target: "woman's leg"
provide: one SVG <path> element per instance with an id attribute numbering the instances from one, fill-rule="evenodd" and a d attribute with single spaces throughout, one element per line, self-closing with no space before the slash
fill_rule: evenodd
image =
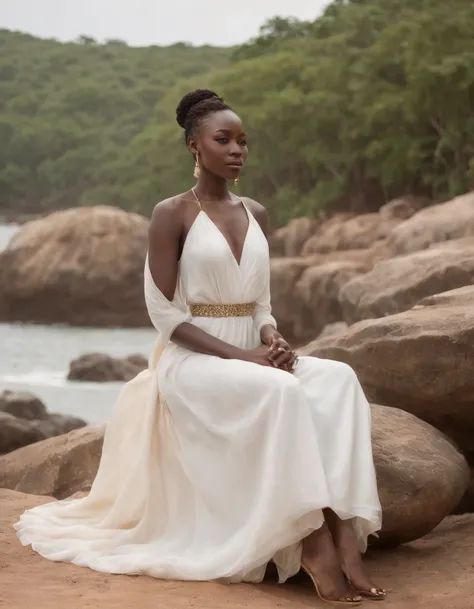
<path id="1" fill-rule="evenodd" d="M 318 584 L 320 595 L 327 600 L 343 600 L 354 599 L 357 597 L 345 580 L 339 560 L 338 554 L 326 522 L 323 526 L 316 530 L 303 540 L 303 544 L 302 557 L 301 561 L 305 568 L 311 572 Z"/>
<path id="2" fill-rule="evenodd" d="M 350 581 L 354 589 L 359 592 L 369 594 L 373 596 L 384 596 L 386 592 L 375 586 L 365 570 L 362 557 L 357 545 L 357 541 L 353 525 L 352 519 L 344 520 L 340 519 L 331 509 L 324 509 L 323 512 L 338 556 L 339 562 L 343 572 Z"/>

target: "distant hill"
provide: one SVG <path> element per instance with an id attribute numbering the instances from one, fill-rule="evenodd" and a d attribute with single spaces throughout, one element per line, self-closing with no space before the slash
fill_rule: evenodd
<path id="1" fill-rule="evenodd" d="M 129 48 L 118 40 L 98 45 L 92 39 L 66 44 L 0 30 L 0 208 L 30 209 L 106 203 L 148 213 L 157 201 L 192 185 L 192 161 L 174 117 L 176 104 L 184 93 L 198 87 L 212 87 L 243 116 L 249 132 L 250 156 L 241 178 L 240 191 L 263 202 L 269 209 L 275 225 L 284 223 L 294 216 L 314 214 L 325 207 L 331 209 L 375 210 L 387 200 L 409 192 L 440 200 L 474 189 L 474 1 L 464 0 L 335 0 L 314 23 L 277 18 L 267 22 L 256 39 L 232 49 L 176 45 L 169 47 Z"/>
<path id="2" fill-rule="evenodd" d="M 232 50 L 208 47 L 194 47 L 181 43 L 166 47 L 131 48 L 119 40 L 98 44 L 91 38 L 83 37 L 76 43 L 62 43 L 52 40 L 44 40 L 20 33 L 0 29 L 0 206 L 30 209 L 67 206 L 95 201 L 110 202 L 107 187 L 114 184 L 115 165 L 134 137 L 155 120 L 154 109 L 169 88 L 178 80 L 197 76 L 214 68 L 226 67 Z"/>

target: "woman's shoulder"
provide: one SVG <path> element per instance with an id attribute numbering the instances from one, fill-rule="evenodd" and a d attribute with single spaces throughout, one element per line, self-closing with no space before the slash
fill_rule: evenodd
<path id="1" fill-rule="evenodd" d="M 167 198 L 158 202 L 153 209 L 152 216 L 159 215 L 179 215 L 183 207 L 193 201 L 190 196 L 190 192 L 185 192 Z"/>
<path id="2" fill-rule="evenodd" d="M 255 200 L 248 197 L 242 197 L 242 201 L 243 201 L 247 208 L 253 215 L 260 225 L 265 234 L 267 233 L 268 229 L 268 213 L 265 207 L 260 203 Z"/>

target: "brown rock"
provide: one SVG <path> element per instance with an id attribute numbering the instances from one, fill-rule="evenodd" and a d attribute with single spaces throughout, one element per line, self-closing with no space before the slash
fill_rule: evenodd
<path id="1" fill-rule="evenodd" d="M 118 326 L 149 326 L 143 295 L 143 269 L 147 246 L 148 219 L 113 207 L 99 206 L 72 209 L 56 212 L 46 217 L 24 224 L 11 240 L 6 250 L 0 254 L 0 313 L 2 321 L 30 321 L 46 323 L 61 322 L 77 325 Z"/>
<path id="2" fill-rule="evenodd" d="M 269 245 L 272 256 L 279 256 L 294 257 L 300 255 L 303 244 L 312 236 L 321 222 L 314 218 L 304 217 L 300 217 L 291 220 L 288 225 L 278 229 L 269 237 Z"/>
<path id="3" fill-rule="evenodd" d="M 18 418 L 8 413 L 0 411 L 0 455 L 10 452 L 27 445 L 43 440 L 48 437 L 46 431 L 40 428 L 36 422 L 25 419 Z"/>
<path id="4" fill-rule="evenodd" d="M 392 220 L 404 220 L 408 219 L 423 208 L 427 206 L 430 202 L 428 199 L 411 195 L 409 195 L 393 200 L 387 203 L 380 208 L 379 212 L 383 220 L 391 221 Z"/>
<path id="5" fill-rule="evenodd" d="M 427 296 L 474 283 L 474 244 L 469 246 L 463 239 L 461 243 L 449 242 L 427 250 L 379 262 L 372 270 L 363 276 L 359 276 L 344 285 L 340 291 L 339 298 L 343 313 L 343 318 L 349 323 L 365 319 L 394 314 L 411 308 L 421 299 Z"/>
<path id="6" fill-rule="evenodd" d="M 330 323 L 341 321 L 343 317 L 338 298 L 339 293 L 342 287 L 353 278 L 365 273 L 366 269 L 364 264 L 350 261 L 343 262 L 341 261 L 312 266 L 304 270 L 295 287 L 294 296 L 296 300 L 295 307 L 293 311 L 294 320 L 293 329 L 293 334 L 298 341 L 308 340 L 320 333 L 324 326 Z"/>
<path id="7" fill-rule="evenodd" d="M 382 503 L 384 510 L 384 526 L 380 541 L 384 543 L 402 543 L 425 534 L 455 507 L 468 486 L 469 471 L 464 460 L 442 434 L 409 414 L 386 407 L 373 406 L 373 433 L 374 455 L 378 476 Z M 89 491 L 98 468 L 102 446 L 104 427 L 80 430 L 27 447 L 0 458 L 0 486 L 38 495 L 52 495 L 58 498 L 67 497 L 79 491 Z"/>
<path id="8" fill-rule="evenodd" d="M 318 339 L 322 339 L 326 338 L 340 334 L 344 332 L 348 329 L 348 325 L 344 322 L 335 322 L 326 325 L 318 336 Z"/>
<path id="9" fill-rule="evenodd" d="M 474 375 L 472 369 L 474 358 L 474 286 L 469 286 L 425 300 L 412 310 L 379 319 L 363 321 L 351 326 L 346 332 L 309 345 L 300 352 L 346 362 L 354 368 L 369 398 L 374 401 L 403 409 L 430 423 L 454 439 L 474 465 Z"/>
<path id="10" fill-rule="evenodd" d="M 402 221 L 398 219 L 386 219 L 378 213 L 369 213 L 355 216 L 349 219 L 342 217 L 336 216 L 325 222 L 305 244 L 300 252 L 305 256 L 315 253 L 324 253 L 332 251 L 370 248 L 377 242 L 386 238 L 393 228 Z"/>
<path id="11" fill-rule="evenodd" d="M 470 474 L 470 480 L 468 488 L 463 497 L 460 503 L 457 507 L 454 513 L 459 514 L 470 513 L 474 513 L 474 468 L 471 467 Z"/>
<path id="12" fill-rule="evenodd" d="M 5 390 L 0 396 L 0 454 L 4 454 L 35 442 L 85 426 L 85 421 L 75 417 L 48 413 L 43 403 L 35 396 L 26 392 L 16 392 Z"/>
<path id="13" fill-rule="evenodd" d="M 0 457 L 0 487 L 13 489 L 37 495 L 48 495 L 61 499 L 69 496 L 77 492 L 88 491 L 95 477 L 98 467 L 102 449 L 104 426 L 98 427 L 86 427 L 20 449 Z"/>
<path id="14" fill-rule="evenodd" d="M 290 341 L 294 336 L 295 309 L 298 302 L 295 292 L 295 287 L 296 283 L 304 271 L 311 263 L 308 259 L 302 258 L 275 258 L 270 261 L 270 277 L 272 300 L 272 312 L 278 323 L 279 331 Z"/>
<path id="15" fill-rule="evenodd" d="M 38 428 L 42 430 L 48 438 L 63 434 L 86 426 L 86 422 L 80 418 L 68 415 L 56 414 L 50 414 L 48 420 L 42 420 L 37 422 Z"/>
<path id="16" fill-rule="evenodd" d="M 372 410 L 372 436 L 373 450 L 383 514 L 383 526 L 378 543 L 385 544 L 399 544 L 422 537 L 440 523 L 459 503 L 469 484 L 469 469 L 464 458 L 444 435 L 430 425 L 399 409 L 373 405 Z"/>
<path id="17" fill-rule="evenodd" d="M 388 239 L 388 245 L 394 255 L 409 253 L 425 249 L 435 243 L 474 235 L 474 193 L 471 192 L 445 203 L 431 206 L 416 213 L 413 217 L 394 228 Z"/>
<path id="18" fill-rule="evenodd" d="M 32 607 L 36 609 L 85 609 L 113 609 L 124 606 L 124 598 L 129 606 L 150 609 L 158 606 L 170 609 L 187 609 L 193 605 L 209 609 L 218 609 L 230 605 L 236 609 L 274 609 L 275 605 L 282 609 L 305 609 L 319 605 L 310 582 L 304 577 L 287 585 L 280 585 L 269 576 L 261 585 L 238 584 L 227 586 L 212 582 L 182 582 L 158 580 L 148 577 L 131 577 L 97 572 L 67 563 L 48 561 L 18 543 L 13 526 L 23 511 L 48 501 L 46 497 L 37 497 L 0 489 L 0 554 L 2 558 L 2 579 L 0 583 L 0 595 L 6 607 L 17 609 Z M 421 540 L 384 552 L 374 549 L 369 552 L 366 558 L 368 569 L 377 584 L 390 590 L 388 598 L 383 604 L 385 609 L 470 609 L 470 600 L 474 595 L 474 580 L 472 576 L 474 524 L 474 515 L 449 517 L 437 529 Z"/>
<path id="19" fill-rule="evenodd" d="M 49 415 L 45 406 L 35 395 L 25 392 L 21 392 L 6 390 L 0 395 L 0 411 L 5 412 L 17 417 L 31 421 L 38 420 L 47 420 Z"/>
<path id="20" fill-rule="evenodd" d="M 105 354 L 97 353 L 91 353 L 82 356 L 70 363 L 70 369 L 68 375 L 68 380 L 99 382 L 116 381 L 128 381 L 135 377 L 138 373 L 147 368 L 147 360 L 143 357 L 139 355 L 135 355 L 125 358 L 115 358 Z"/>

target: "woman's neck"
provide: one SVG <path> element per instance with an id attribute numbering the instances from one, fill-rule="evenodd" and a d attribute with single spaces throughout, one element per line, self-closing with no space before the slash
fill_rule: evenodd
<path id="1" fill-rule="evenodd" d="M 204 171 L 202 171 L 196 185 L 195 184 L 194 190 L 199 199 L 205 200 L 211 202 L 218 202 L 232 200 L 232 196 L 228 189 L 226 180 Z"/>

